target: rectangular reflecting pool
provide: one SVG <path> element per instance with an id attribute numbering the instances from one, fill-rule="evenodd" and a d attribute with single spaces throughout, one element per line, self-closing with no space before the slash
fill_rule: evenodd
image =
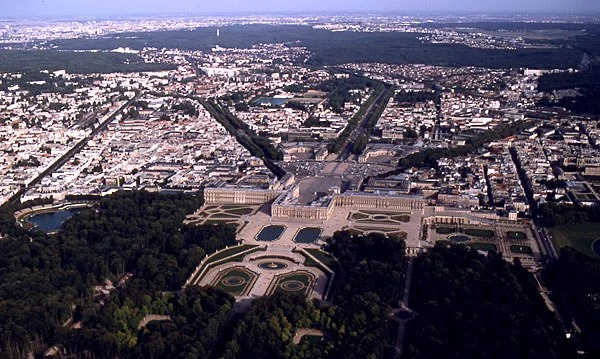
<path id="1" fill-rule="evenodd" d="M 281 225 L 270 225 L 262 228 L 258 235 L 257 234 L 256 239 L 259 241 L 274 241 L 280 238 L 284 231 L 285 231 L 286 227 Z"/>

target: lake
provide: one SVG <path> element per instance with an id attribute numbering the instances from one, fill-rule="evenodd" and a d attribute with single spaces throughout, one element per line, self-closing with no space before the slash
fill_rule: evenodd
<path id="1" fill-rule="evenodd" d="M 254 105 L 267 106 L 281 106 L 287 103 L 290 99 L 286 98 L 263 97 L 256 99 L 253 103 Z"/>
<path id="2" fill-rule="evenodd" d="M 600 239 L 598 240 L 596 240 L 592 245 L 592 249 L 596 254 L 596 255 L 600 256 Z"/>
<path id="3" fill-rule="evenodd" d="M 62 210 L 55 212 L 43 213 L 35 215 L 27 219 L 27 222 L 34 224 L 36 228 L 45 231 L 50 232 L 54 231 L 59 230 L 64 222 L 69 218 L 76 214 L 81 209 L 71 209 L 69 210 Z"/>

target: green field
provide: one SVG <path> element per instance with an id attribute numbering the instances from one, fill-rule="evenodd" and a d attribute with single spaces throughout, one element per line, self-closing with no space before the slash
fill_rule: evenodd
<path id="1" fill-rule="evenodd" d="M 551 229 L 552 237 L 554 243 L 558 249 L 565 247 L 571 247 L 580 252 L 592 258 L 598 259 L 600 257 L 592 251 L 592 245 L 594 241 L 600 237 L 600 223 L 595 223 L 588 222 L 584 223 L 558 227 Z"/>

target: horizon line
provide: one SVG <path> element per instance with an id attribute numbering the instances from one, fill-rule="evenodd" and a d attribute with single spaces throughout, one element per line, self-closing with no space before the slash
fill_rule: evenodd
<path id="1" fill-rule="evenodd" d="M 423 16 L 452 16 L 473 15 L 482 17 L 489 16 L 498 16 L 518 17 L 539 16 L 582 17 L 600 21 L 600 11 L 591 12 L 549 11 L 502 11 L 434 10 L 425 11 L 413 10 L 400 10 L 340 11 L 329 10 L 317 11 L 302 11 L 289 10 L 285 11 L 258 11 L 196 12 L 177 11 L 171 13 L 157 12 L 139 13 L 112 14 L 44 15 L 29 16 L 17 15 L 0 15 L 0 20 L 22 21 L 31 20 L 59 21 L 94 20 L 117 20 L 136 19 L 152 17 L 161 18 L 177 17 L 182 18 L 209 17 L 224 17 L 222 18 L 257 16 L 294 16 L 298 17 L 307 16 L 330 16 L 373 15 L 390 17 L 397 16 Z M 467 22 L 474 22 L 479 19 L 463 19 Z"/>

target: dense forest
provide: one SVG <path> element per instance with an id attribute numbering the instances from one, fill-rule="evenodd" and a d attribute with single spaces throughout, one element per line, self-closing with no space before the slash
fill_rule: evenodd
<path id="1" fill-rule="evenodd" d="M 0 243 L 0 250 L 3 254 L 0 260 L 0 355 L 19 357 L 26 351 L 42 349 L 41 343 L 55 342 L 60 328 L 71 318 L 75 320 L 93 317 L 101 310 L 92 290 L 93 286 L 103 285 L 108 280 L 131 288 L 131 300 L 135 303 L 158 297 L 157 292 L 179 290 L 192 271 L 206 254 L 235 242 L 235 230 L 229 226 L 186 226 L 182 224 L 185 215 L 192 212 L 202 204 L 202 195 L 168 196 L 143 192 L 122 192 L 101 200 L 95 208 L 83 211 L 66 222 L 59 234 L 49 235 L 39 231 L 27 232 L 16 225 L 13 215 L 15 207 L 6 204 L 0 211 L 0 229 L 4 237 Z M 114 343 L 123 344 L 115 334 Z"/>
<path id="2" fill-rule="evenodd" d="M 597 358 L 600 354 L 600 344 L 597 339 L 600 334 L 600 261 L 592 259 L 571 248 L 565 248 L 561 250 L 559 259 L 549 264 L 543 272 L 543 277 L 548 286 L 552 291 L 552 296 L 559 308 L 564 321 L 570 323 L 573 319 L 582 330 L 581 346 L 589 353 L 589 358 Z"/>
<path id="3" fill-rule="evenodd" d="M 61 70 L 65 70 L 69 73 L 79 73 L 83 74 L 96 73 L 130 72 L 157 71 L 174 69 L 177 67 L 171 64 L 151 63 L 147 63 L 138 55 L 109 52 L 78 52 L 50 50 L 6 50 L 0 49 L 0 72 L 38 72 L 42 70 L 48 70 L 52 71 Z"/>
<path id="4" fill-rule="evenodd" d="M 98 311 L 90 311 L 82 317 L 82 329 L 74 330 L 60 330 L 55 340 L 65 348 L 66 353 L 75 355 L 79 358 L 85 357 L 92 358 L 208 358 L 218 337 L 228 322 L 234 302 L 234 298 L 221 291 L 211 288 L 190 287 L 180 294 L 159 292 L 148 294 L 141 294 L 136 291 L 145 288 L 128 285 L 121 289 Z M 139 328 L 140 323 L 147 314 L 160 315 L 159 319 L 148 323 L 145 327 Z"/>
<path id="5" fill-rule="evenodd" d="M 224 358 L 375 358 L 389 357 L 392 353 L 396 334 L 389 316 L 391 308 L 398 305 L 402 292 L 403 282 L 404 240 L 386 237 L 380 234 L 354 235 L 348 232 L 336 232 L 326 248 L 339 262 L 331 295 L 331 303 L 308 302 L 292 295 L 276 295 L 259 299 L 254 302 L 251 309 L 237 324 L 223 354 Z M 301 342 L 298 346 L 292 343 L 293 335 L 298 328 L 310 328 L 322 330 L 325 338 L 315 344 Z"/>
<path id="6" fill-rule="evenodd" d="M 357 96 L 350 93 L 351 90 L 358 90 L 373 89 L 382 84 L 366 77 L 352 74 L 347 78 L 334 78 L 314 86 L 315 89 L 329 93 L 328 94 L 328 102 L 333 112 L 339 113 L 343 112 L 345 103 L 356 102 L 358 100 Z"/>
<path id="7" fill-rule="evenodd" d="M 464 246 L 438 243 L 436 247 L 415 259 L 410 301 L 410 308 L 417 313 L 413 320 L 409 323 L 408 336 L 405 340 L 403 359 L 432 358 L 464 359 L 469 358 L 565 358 L 574 357 L 574 352 L 564 338 L 563 328 L 546 306 L 538 291 L 532 275 L 518 263 L 510 265 L 496 253 L 490 252 L 486 257 Z"/>
<path id="8" fill-rule="evenodd" d="M 547 100 L 539 101 L 539 105 L 564 107 L 576 113 L 600 115 L 600 104 L 598 100 L 600 97 L 600 64 L 596 63 L 591 67 L 578 72 L 567 72 L 552 74 L 546 74 L 539 78 L 538 87 L 539 91 L 552 92 L 556 90 L 573 89 L 577 89 L 579 93 L 577 96 L 570 96 L 551 101 Z"/>
<path id="9" fill-rule="evenodd" d="M 538 68 L 562 68 L 577 67 L 583 53 L 581 49 L 590 36 L 582 36 L 582 46 L 567 48 L 501 50 L 472 48 L 463 45 L 449 44 L 431 44 L 423 42 L 416 37 L 423 35 L 416 33 L 386 32 L 336 32 L 314 29 L 308 26 L 235 25 L 220 28 L 220 36 L 216 37 L 216 27 L 197 28 L 191 31 L 169 31 L 115 34 L 93 39 L 54 40 L 51 44 L 63 50 L 87 50 L 98 49 L 109 50 L 121 47 L 128 47 L 140 50 L 145 47 L 168 48 L 177 48 L 185 50 L 202 50 L 207 51 L 216 46 L 247 48 L 260 43 L 289 43 L 294 42 L 299 46 L 304 46 L 313 54 L 308 63 L 315 65 L 333 65 L 352 62 L 372 62 L 402 64 L 414 63 L 449 66 L 477 66 L 495 68 L 517 68 L 521 67 Z"/>

